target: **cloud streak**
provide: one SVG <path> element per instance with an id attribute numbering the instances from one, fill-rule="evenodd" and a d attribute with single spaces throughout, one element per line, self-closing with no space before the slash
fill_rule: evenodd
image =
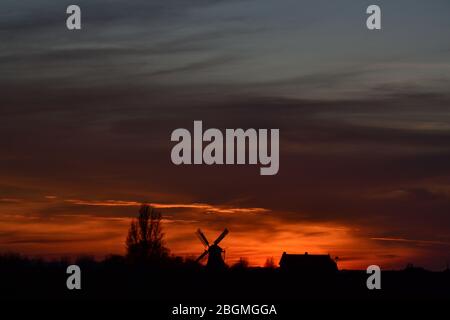
<path id="1" fill-rule="evenodd" d="M 234 214 L 235 213 L 249 214 L 258 213 L 268 212 L 268 209 L 260 208 L 237 208 L 222 206 L 215 206 L 207 204 L 201 203 L 184 204 L 180 203 L 169 204 L 157 203 L 147 203 L 155 208 L 160 209 L 197 209 L 202 210 L 207 212 L 224 213 Z M 123 206 L 138 206 L 142 205 L 142 202 L 130 201 L 112 200 L 100 201 L 96 201 L 78 200 L 70 199 L 68 200 L 64 200 L 65 202 L 77 205 L 92 206 L 120 207 Z"/>

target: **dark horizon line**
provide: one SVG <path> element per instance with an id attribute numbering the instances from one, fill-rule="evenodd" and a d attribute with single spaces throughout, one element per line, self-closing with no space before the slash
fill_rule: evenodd
<path id="1" fill-rule="evenodd" d="M 0 266 L 3 258 L 14 258 L 22 260 L 27 260 L 45 263 L 75 263 L 83 260 L 98 263 L 104 262 L 111 258 L 120 258 L 125 260 L 127 259 L 126 255 L 110 253 L 111 254 L 105 254 L 101 259 L 97 256 L 88 254 L 66 255 L 55 254 L 53 258 L 36 255 L 28 255 L 14 251 L 6 251 L 4 252 L 0 252 Z M 430 270 L 424 267 L 418 266 L 412 263 L 408 263 L 404 268 L 398 269 L 386 269 L 381 272 L 392 272 L 415 271 L 434 273 L 450 272 L 449 264 L 447 264 L 446 268 L 439 271 Z M 188 257 L 177 255 L 170 255 L 168 259 L 182 259 L 182 263 L 191 262 L 203 267 L 205 267 L 204 264 L 196 262 L 194 258 L 191 259 Z M 247 269 L 280 269 L 279 264 L 274 267 L 258 266 L 253 266 L 249 265 L 244 268 Z M 338 272 L 367 272 L 363 269 L 338 269 Z M 238 260 L 232 264 L 226 264 L 228 268 L 231 268 L 239 262 Z M 144 264 L 138 262 L 139 263 L 131 263 L 135 265 Z"/>

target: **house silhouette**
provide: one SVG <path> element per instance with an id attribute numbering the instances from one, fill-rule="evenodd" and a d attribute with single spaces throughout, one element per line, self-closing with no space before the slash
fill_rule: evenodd
<path id="1" fill-rule="evenodd" d="M 288 254 L 284 251 L 279 263 L 281 270 L 292 272 L 304 273 L 308 274 L 315 273 L 334 273 L 338 271 L 337 265 L 335 261 L 328 255 L 312 255 L 305 252 L 305 254 Z"/>

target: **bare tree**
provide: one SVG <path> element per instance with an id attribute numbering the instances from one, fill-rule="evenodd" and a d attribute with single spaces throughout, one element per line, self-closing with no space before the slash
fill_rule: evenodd
<path id="1" fill-rule="evenodd" d="M 272 269 L 276 268 L 275 261 L 274 263 L 274 258 L 272 257 L 270 257 L 266 259 L 264 266 L 265 268 Z"/>
<path id="2" fill-rule="evenodd" d="M 131 222 L 126 241 L 127 257 L 134 261 L 158 261 L 168 257 L 169 251 L 164 245 L 164 233 L 162 232 L 161 221 L 161 213 L 147 204 L 143 204 L 139 211 L 139 216 Z"/>

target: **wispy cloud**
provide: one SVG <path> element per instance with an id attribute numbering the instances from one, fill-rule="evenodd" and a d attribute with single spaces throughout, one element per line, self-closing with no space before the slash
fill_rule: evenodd
<path id="1" fill-rule="evenodd" d="M 394 242 L 398 242 L 413 243 L 421 245 L 437 245 L 450 246 L 450 243 L 441 241 L 427 240 L 420 240 L 410 239 L 400 238 L 380 237 L 373 237 L 375 238 L 371 238 L 371 240 L 382 241 Z"/>
<path id="2" fill-rule="evenodd" d="M 173 203 L 169 204 L 165 203 L 147 203 L 155 208 L 162 209 L 174 209 L 178 208 L 193 209 L 197 209 L 205 211 L 226 214 L 233 214 L 237 213 L 248 214 L 255 214 L 260 213 L 267 212 L 270 210 L 263 208 L 254 207 L 246 208 L 242 208 L 222 206 L 216 206 L 208 204 L 202 203 L 193 203 L 189 204 L 183 203 Z M 110 200 L 99 201 L 93 200 L 85 200 L 69 199 L 64 201 L 75 205 L 94 206 L 119 207 L 139 206 L 142 205 L 142 202 L 132 201 Z"/>
<path id="3" fill-rule="evenodd" d="M 0 202 L 11 203 L 18 203 L 24 200 L 21 199 L 15 198 L 0 198 Z"/>

